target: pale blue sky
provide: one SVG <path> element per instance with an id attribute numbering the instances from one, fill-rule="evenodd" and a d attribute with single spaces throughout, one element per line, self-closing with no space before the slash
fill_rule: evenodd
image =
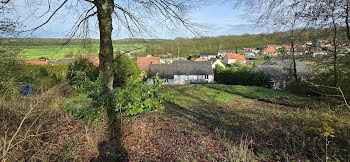
<path id="1" fill-rule="evenodd" d="M 190 13 L 188 17 L 194 22 L 206 25 L 210 27 L 209 29 L 200 29 L 201 36 L 210 36 L 233 35 L 240 35 L 248 33 L 253 34 L 262 33 L 263 30 L 255 28 L 255 20 L 256 16 L 250 12 L 247 12 L 242 9 L 232 7 L 232 5 L 220 3 L 216 3 L 202 7 Z M 68 14 L 65 12 L 58 14 L 50 22 L 34 33 L 30 35 L 22 35 L 20 36 L 46 38 L 63 38 L 68 36 L 67 32 L 77 18 L 78 14 Z M 184 29 L 181 28 L 175 31 L 164 28 L 157 28 L 152 34 L 151 36 L 146 36 L 143 38 L 159 38 L 172 39 L 178 37 L 190 38 L 195 36 Z M 131 36 L 115 24 L 114 29 L 113 39 L 121 39 L 131 37 Z M 35 16 L 30 18 L 22 23 L 27 27 L 35 26 L 40 23 L 40 13 Z M 90 22 L 90 37 L 95 38 L 99 38 L 98 30 L 95 17 Z M 17 15 L 21 15 L 21 19 L 24 19 L 26 14 L 32 9 L 28 8 L 27 10 L 17 11 Z"/>

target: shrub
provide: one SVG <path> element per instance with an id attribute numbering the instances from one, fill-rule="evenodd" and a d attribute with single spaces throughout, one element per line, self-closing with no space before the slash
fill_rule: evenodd
<path id="1" fill-rule="evenodd" d="M 263 72 L 256 72 L 250 71 L 246 69 L 240 69 L 228 68 L 224 70 L 222 69 L 216 69 L 215 72 L 215 81 L 219 83 L 225 84 L 236 85 L 255 86 L 257 86 L 269 88 L 271 87 L 270 81 L 270 77 L 265 75 Z"/>
<path id="2" fill-rule="evenodd" d="M 74 104 L 68 102 L 65 106 L 65 110 L 69 112 L 74 114 L 75 116 L 84 118 L 90 121 L 100 122 L 101 119 L 107 120 L 105 115 L 106 111 L 106 107 L 102 107 L 108 103 L 111 98 L 115 104 L 114 112 L 115 116 L 115 119 L 120 119 L 120 115 L 131 119 L 139 114 L 147 112 L 151 112 L 156 110 L 162 107 L 162 103 L 165 99 L 164 96 L 159 94 L 159 92 L 163 86 L 161 84 L 159 77 L 154 78 L 156 79 L 155 84 L 150 85 L 143 81 L 139 79 L 135 76 L 129 79 L 124 86 L 115 88 L 113 91 L 108 94 L 103 94 L 102 91 L 101 81 L 99 78 L 95 81 L 91 81 L 84 72 L 77 72 L 77 78 L 78 92 L 87 94 L 87 98 L 91 98 L 93 107 L 88 110 L 85 108 L 78 108 L 74 107 Z"/>
<path id="3" fill-rule="evenodd" d="M 87 77 L 92 81 L 96 81 L 99 74 L 98 68 L 95 67 L 89 60 L 82 58 L 77 58 L 74 63 L 69 65 L 68 70 L 67 76 L 67 80 L 72 84 L 75 84 L 77 81 L 76 76 L 78 71 L 79 72 L 84 72 Z"/>
<path id="4" fill-rule="evenodd" d="M 116 57 L 115 62 L 115 66 L 114 85 L 115 87 L 119 87 L 124 86 L 129 78 L 134 76 L 138 76 L 140 73 L 140 71 L 135 61 L 129 58 L 128 56 L 124 55 L 120 55 Z"/>

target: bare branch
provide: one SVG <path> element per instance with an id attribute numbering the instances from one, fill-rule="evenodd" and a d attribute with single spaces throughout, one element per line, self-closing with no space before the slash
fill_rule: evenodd
<path id="1" fill-rule="evenodd" d="M 64 2 L 53 12 L 45 22 L 38 26 L 34 28 L 28 30 L 20 31 L 23 32 L 29 32 L 29 31 L 33 32 L 40 28 L 48 23 L 59 10 L 65 5 L 68 0 L 64 0 Z"/>

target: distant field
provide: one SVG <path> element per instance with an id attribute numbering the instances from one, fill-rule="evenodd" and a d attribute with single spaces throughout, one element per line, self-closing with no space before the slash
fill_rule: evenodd
<path id="1" fill-rule="evenodd" d="M 70 45 L 62 46 L 58 45 L 38 46 L 20 46 L 21 52 L 23 56 L 23 59 L 37 59 L 43 57 L 47 58 L 48 59 L 61 59 L 79 55 L 84 54 L 93 54 L 97 55 L 99 51 L 99 44 L 91 44 L 86 46 L 80 45 Z M 144 44 L 114 44 L 113 47 L 114 47 L 114 51 L 121 50 L 119 51 L 126 50 L 131 51 L 132 54 L 137 53 L 141 53 L 145 51 L 146 45 Z"/>

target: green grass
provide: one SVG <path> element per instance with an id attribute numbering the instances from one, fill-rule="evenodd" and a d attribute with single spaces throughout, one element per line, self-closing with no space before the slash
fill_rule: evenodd
<path id="1" fill-rule="evenodd" d="M 317 103 L 313 99 L 299 96 L 285 92 L 279 92 L 259 87 L 213 84 L 211 85 L 176 85 L 166 86 L 164 92 L 170 94 L 167 100 L 165 108 L 161 114 L 164 116 L 174 116 L 181 121 L 177 130 L 191 130 L 192 134 L 205 137 L 203 131 L 212 131 L 217 130 L 220 137 L 225 137 L 226 143 L 231 143 L 237 146 L 241 143 L 242 136 L 254 140 L 250 148 L 255 154 L 257 159 L 287 160 L 299 160 L 304 161 L 308 159 L 312 161 L 316 160 L 325 159 L 325 139 L 321 136 L 325 123 L 335 130 L 335 137 L 331 139 L 328 155 L 332 155 L 331 159 L 335 160 L 346 161 L 350 159 L 350 125 L 349 112 L 345 110 L 341 113 L 332 111 L 333 107 L 327 107 L 328 111 L 314 109 L 285 106 L 289 104 L 291 105 L 311 107 Z M 318 102 L 318 107 L 322 104 Z M 328 106 L 324 102 L 323 106 Z"/>
<path id="2" fill-rule="evenodd" d="M 86 46 L 80 45 L 70 45 L 62 46 L 58 45 L 38 46 L 22 46 L 16 47 L 20 49 L 22 56 L 23 54 L 23 59 L 37 59 L 41 57 L 44 57 L 48 59 L 62 59 L 66 57 L 70 57 L 79 55 L 84 54 L 92 54 L 97 55 L 99 51 L 99 44 L 91 44 Z M 121 50 L 119 51 L 126 50 L 131 51 L 131 54 L 137 53 L 141 53 L 145 50 L 146 46 L 145 44 L 113 44 L 114 51 L 116 51 Z M 6 46 L 9 47 L 11 46 Z"/>

